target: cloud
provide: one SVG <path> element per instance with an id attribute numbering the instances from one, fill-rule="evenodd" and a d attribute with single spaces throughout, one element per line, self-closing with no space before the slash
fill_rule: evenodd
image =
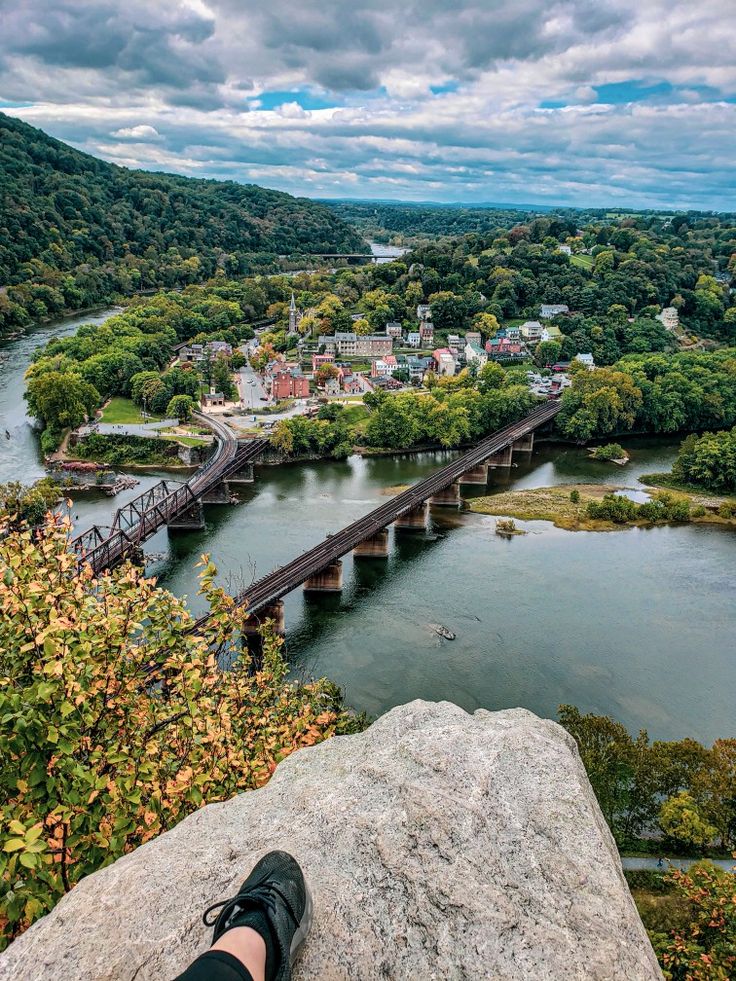
<path id="1" fill-rule="evenodd" d="M 115 131 L 111 135 L 118 138 L 127 139 L 135 139 L 144 140 L 159 139 L 160 135 L 155 127 L 145 124 L 129 127 L 123 127 Z"/>
<path id="2" fill-rule="evenodd" d="M 722 38 L 734 35 L 736 7 L 713 0 L 531 0 L 408 0 L 399 8 L 388 0 L 358 6 L 353 0 L 301 0 L 178 0 L 94 0 L 28 0 L 4 13 L 0 35 L 0 101 L 17 104 L 11 112 L 88 151 L 123 164 L 252 181 L 308 194 L 598 204 L 614 200 L 637 205 L 730 207 L 736 127 L 736 67 Z"/>

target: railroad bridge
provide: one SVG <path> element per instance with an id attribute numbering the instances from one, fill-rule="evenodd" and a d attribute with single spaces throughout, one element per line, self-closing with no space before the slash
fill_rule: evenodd
<path id="1" fill-rule="evenodd" d="M 461 502 L 460 489 L 462 485 L 485 486 L 490 468 L 511 466 L 513 453 L 529 453 L 533 450 L 534 433 L 553 419 L 562 407 L 558 401 L 549 401 L 522 419 L 486 437 L 475 447 L 349 525 L 306 552 L 258 580 L 236 597 L 237 605 L 246 607 L 252 615 L 246 638 L 257 643 L 261 622 L 273 619 L 278 632 L 284 632 L 283 597 L 301 584 L 305 591 L 314 593 L 339 592 L 342 588 L 342 557 L 352 550 L 355 559 L 382 559 L 389 555 L 388 528 L 392 523 L 397 532 L 427 529 L 429 505 L 459 507 Z M 195 622 L 192 632 L 199 632 L 209 619 L 208 614 Z"/>
<path id="2" fill-rule="evenodd" d="M 213 430 L 216 442 L 214 452 L 203 466 L 186 483 L 162 480 L 117 510 L 109 527 L 94 526 L 72 540 L 70 545 L 82 562 L 89 563 L 96 574 L 119 564 L 126 559 L 139 556 L 142 544 L 164 525 L 173 530 L 190 530 L 204 527 L 202 504 L 229 502 L 229 484 L 253 481 L 252 463 L 270 442 L 266 439 L 254 439 L 240 443 L 226 424 L 211 417 L 196 415 L 197 420 Z"/>

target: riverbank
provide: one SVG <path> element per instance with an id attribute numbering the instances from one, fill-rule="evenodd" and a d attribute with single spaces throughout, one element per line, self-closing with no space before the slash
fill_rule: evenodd
<path id="1" fill-rule="evenodd" d="M 556 527 L 571 531 L 613 531 L 631 527 L 649 527 L 656 523 L 642 518 L 635 518 L 621 522 L 591 516 L 588 511 L 589 503 L 599 504 L 609 495 L 625 494 L 629 489 L 621 485 L 603 484 L 561 484 L 556 486 L 516 490 L 468 500 L 468 508 L 474 512 L 529 521 L 537 520 L 552 522 Z M 676 495 L 687 500 L 690 510 L 689 522 L 720 524 L 736 526 L 736 519 L 721 517 L 716 510 L 725 499 L 701 496 L 690 492 Z"/>

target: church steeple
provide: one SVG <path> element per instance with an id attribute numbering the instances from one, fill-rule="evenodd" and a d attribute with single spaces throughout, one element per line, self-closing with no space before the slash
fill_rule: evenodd
<path id="1" fill-rule="evenodd" d="M 292 290 L 289 308 L 289 334 L 297 333 L 298 317 L 294 293 Z"/>

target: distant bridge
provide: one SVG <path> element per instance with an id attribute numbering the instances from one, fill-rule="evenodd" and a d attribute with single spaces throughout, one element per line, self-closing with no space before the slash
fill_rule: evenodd
<path id="1" fill-rule="evenodd" d="M 162 480 L 117 510 L 110 527 L 94 526 L 71 540 L 71 546 L 82 562 L 89 563 L 96 575 L 139 553 L 142 544 L 164 525 L 172 529 L 193 529 L 203 527 L 202 503 L 226 503 L 229 498 L 225 482 L 253 481 L 251 463 L 268 446 L 268 439 L 254 439 L 240 444 L 228 426 L 215 418 L 196 415 L 196 419 L 213 430 L 216 438 L 214 454 L 185 484 Z"/>
<path id="2" fill-rule="evenodd" d="M 489 467 L 510 466 L 513 452 L 531 452 L 534 432 L 552 420 L 561 409 L 559 401 L 549 401 L 522 419 L 485 438 L 475 447 L 411 487 L 285 565 L 264 576 L 235 598 L 237 605 L 246 607 L 251 614 L 257 614 L 248 630 L 256 636 L 261 620 L 272 619 L 283 633 L 283 608 L 282 597 L 301 584 L 309 592 L 339 592 L 342 588 L 342 557 L 352 549 L 356 558 L 382 558 L 388 555 L 388 526 L 393 522 L 398 529 L 423 529 L 427 527 L 428 505 L 460 506 L 460 484 L 486 485 Z M 193 632 L 201 630 L 210 618 L 208 614 L 194 623 Z"/>

